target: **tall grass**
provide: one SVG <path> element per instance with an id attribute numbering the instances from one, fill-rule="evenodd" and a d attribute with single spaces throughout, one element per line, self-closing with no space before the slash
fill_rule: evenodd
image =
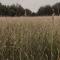
<path id="1" fill-rule="evenodd" d="M 59 19 L 56 19 L 55 17 L 55 22 L 54 29 L 52 30 L 52 25 L 53 27 L 52 23 L 52 19 L 53 18 L 49 17 L 44 18 L 46 17 L 41 18 L 37 17 L 39 18 L 15 18 L 17 19 L 13 18 L 0 18 L 0 60 L 52 60 L 50 59 L 55 60 L 59 60 L 60 54 L 60 30 L 59 30 L 60 28 Z M 53 37 L 53 44 L 52 41 L 52 35 Z M 53 36 L 52 33 L 52 31 L 53 32 Z M 52 59 L 51 56 L 51 54 L 52 55 Z M 53 31 L 54 30 L 54 33 Z M 52 54 L 51 53 L 52 51 Z"/>

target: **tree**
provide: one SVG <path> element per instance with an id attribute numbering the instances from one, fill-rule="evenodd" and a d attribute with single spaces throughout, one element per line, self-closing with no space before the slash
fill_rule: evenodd
<path id="1" fill-rule="evenodd" d="M 43 16 L 44 14 L 44 7 L 40 7 L 37 13 L 38 16 Z"/>
<path id="2" fill-rule="evenodd" d="M 56 15 L 59 15 L 60 13 L 60 3 L 57 3 L 53 5 L 52 8 L 53 8 Z"/>
<path id="3" fill-rule="evenodd" d="M 23 16 L 24 14 L 24 8 L 20 5 L 17 6 L 13 5 L 9 5 L 11 6 L 7 5 L 8 6 L 2 5 L 0 2 L 0 16 Z"/>
<path id="4" fill-rule="evenodd" d="M 7 11 L 9 16 L 15 16 L 16 14 L 16 10 L 17 10 L 15 5 L 12 5 L 7 7 L 8 11 Z"/>
<path id="5" fill-rule="evenodd" d="M 16 6 L 17 9 L 16 14 L 18 16 L 24 16 L 24 8 L 20 5 Z"/>
<path id="6" fill-rule="evenodd" d="M 42 7 L 40 8 L 37 13 L 39 16 L 45 16 L 52 15 L 52 10 L 51 6 L 47 5 L 48 6 Z"/>
<path id="7" fill-rule="evenodd" d="M 0 17 L 2 14 L 2 4 L 0 2 Z"/>
<path id="8" fill-rule="evenodd" d="M 32 12 L 31 10 L 27 9 L 25 9 L 25 12 L 26 16 L 31 16 Z"/>
<path id="9" fill-rule="evenodd" d="M 38 16 L 37 13 L 33 12 L 32 12 L 31 16 Z"/>

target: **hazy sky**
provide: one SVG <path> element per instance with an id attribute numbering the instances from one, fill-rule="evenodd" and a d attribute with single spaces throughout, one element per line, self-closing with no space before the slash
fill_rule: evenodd
<path id="1" fill-rule="evenodd" d="M 52 5 L 57 2 L 60 2 L 60 0 L 0 0 L 0 2 L 3 4 L 7 4 L 5 5 L 10 4 L 8 5 L 15 4 L 20 4 L 25 8 L 27 8 L 35 12 L 39 9 L 39 7 L 46 5 L 50 5 L 48 4 Z"/>

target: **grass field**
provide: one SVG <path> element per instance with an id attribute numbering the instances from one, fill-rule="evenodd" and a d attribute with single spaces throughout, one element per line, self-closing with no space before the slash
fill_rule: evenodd
<path id="1" fill-rule="evenodd" d="M 53 21 L 53 17 L 49 16 L 51 17 L 0 17 L 0 60 L 59 60 L 60 58 L 60 17 L 56 16 L 54 18 L 54 23 Z"/>

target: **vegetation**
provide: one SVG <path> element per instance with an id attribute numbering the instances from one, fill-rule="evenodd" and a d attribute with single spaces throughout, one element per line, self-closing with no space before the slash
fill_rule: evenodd
<path id="1" fill-rule="evenodd" d="M 25 18 L 21 17 L 19 18 L 15 17 L 11 18 L 12 17 L 0 17 L 0 60 L 59 60 L 60 58 L 60 20 L 59 22 L 60 18 L 58 17 L 53 18 L 55 17 L 42 17 L 44 18 L 38 17 L 39 18 L 35 17 L 33 18 L 27 17 L 23 17 Z M 40 7 L 38 11 L 36 13 L 31 11 L 28 9 L 24 9 L 22 6 L 18 5 L 17 6 L 13 5 L 9 6 L 3 5 L 0 3 L 0 16 L 25 16 L 25 11 L 26 13 L 26 15 L 29 16 L 51 16 L 54 11 L 55 13 L 55 15 L 59 15 L 60 13 L 60 9 L 59 7 L 60 3 L 58 3 L 52 6 L 52 7 L 48 5 L 44 7 Z M 54 23 L 52 23 L 52 20 L 55 19 Z"/>
<path id="2" fill-rule="evenodd" d="M 52 18 L 50 17 L 44 17 L 42 18 L 40 17 L 36 18 L 38 17 L 34 18 L 30 18 L 24 17 L 26 18 L 20 17 L 22 18 L 12 17 L 14 18 L 6 17 L 7 18 L 3 17 L 3 19 L 1 16 L 0 21 L 0 60 L 59 60 L 60 54 L 60 19 L 59 17 L 55 17 L 56 21 L 55 19 L 55 25 L 53 26 L 52 22 Z M 55 29 L 52 29 L 53 28 Z"/>
<path id="3" fill-rule="evenodd" d="M 8 6 L 4 5 L 3 6 L 0 2 L 0 16 L 50 16 L 54 13 L 53 12 L 56 14 L 54 15 L 59 15 L 60 13 L 60 3 L 56 3 L 56 4 L 52 6 L 48 5 L 44 6 L 45 7 L 40 7 L 36 13 L 31 11 L 32 10 L 26 9 L 25 9 L 20 5 L 9 5 L 11 6 L 7 5 Z M 53 11 L 53 10 L 54 10 L 55 11 Z M 26 14 L 25 15 L 25 13 L 26 13 Z"/>

